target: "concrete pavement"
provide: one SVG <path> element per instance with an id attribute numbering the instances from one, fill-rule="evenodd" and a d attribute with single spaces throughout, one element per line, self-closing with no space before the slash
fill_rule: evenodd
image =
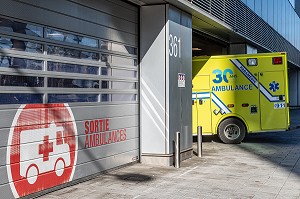
<path id="1" fill-rule="evenodd" d="M 300 128 L 300 110 L 291 110 L 291 116 L 292 130 L 287 132 L 275 132 L 255 134 L 250 134 L 243 143 L 234 145 L 221 144 L 215 136 L 205 136 L 203 146 L 203 158 L 194 157 L 181 163 L 181 168 L 153 166 L 140 164 L 136 164 L 132 165 L 100 175 L 88 181 L 53 192 L 40 197 L 41 199 L 84 198 L 86 199 L 141 198 L 151 199 L 156 198 L 203 198 L 208 199 L 221 198 L 245 198 L 264 199 L 268 198 L 289 199 L 300 199 Z"/>

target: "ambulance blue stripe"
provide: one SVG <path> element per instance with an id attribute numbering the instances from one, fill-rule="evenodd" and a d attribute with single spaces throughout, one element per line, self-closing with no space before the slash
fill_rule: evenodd
<path id="1" fill-rule="evenodd" d="M 280 101 L 278 96 L 273 96 L 262 84 L 258 83 L 257 79 L 253 76 L 247 68 L 237 59 L 230 59 L 230 60 L 240 71 L 257 89 L 259 84 L 259 89 L 262 94 L 271 102 L 276 102 Z M 244 73 L 246 72 L 242 71 L 244 70 L 248 72 L 248 76 Z M 247 77 L 250 76 L 251 76 L 251 80 L 249 77 Z M 241 70 L 242 67 L 243 69 L 243 70 Z M 255 83 L 254 81 L 255 79 Z"/>
<path id="2" fill-rule="evenodd" d="M 212 101 L 222 110 L 226 113 L 230 113 L 231 111 L 221 100 L 216 94 L 212 92 L 211 94 L 214 96 L 210 97 L 210 93 L 208 92 L 193 92 L 192 95 L 192 100 L 199 99 L 207 99 L 211 98 Z"/>
<path id="3" fill-rule="evenodd" d="M 230 60 L 240 71 L 257 89 L 258 87 L 258 81 L 246 67 L 237 59 L 230 59 Z M 246 72 L 247 70 L 248 76 L 245 73 L 241 68 L 243 68 Z M 235 63 L 236 60 L 239 63 Z M 248 77 L 249 76 L 251 76 L 251 79 Z M 240 64 L 240 66 L 237 65 Z"/>
<path id="4" fill-rule="evenodd" d="M 260 85 L 260 92 L 271 102 L 278 102 L 280 101 L 278 96 L 273 96 L 261 83 Z"/>
<path id="5" fill-rule="evenodd" d="M 222 110 L 226 112 L 224 113 L 230 113 L 231 111 L 222 101 L 216 94 L 212 92 L 213 98 L 212 96 L 212 101 Z M 216 100 L 214 98 L 215 96 Z"/>

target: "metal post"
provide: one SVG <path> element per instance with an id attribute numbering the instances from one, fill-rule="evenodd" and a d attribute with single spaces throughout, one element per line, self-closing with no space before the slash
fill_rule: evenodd
<path id="1" fill-rule="evenodd" d="M 176 168 L 180 168 L 180 132 L 176 132 L 175 143 L 175 166 Z"/>
<path id="2" fill-rule="evenodd" d="M 197 130 L 198 144 L 197 149 L 198 157 L 202 157 L 202 126 L 198 126 Z"/>

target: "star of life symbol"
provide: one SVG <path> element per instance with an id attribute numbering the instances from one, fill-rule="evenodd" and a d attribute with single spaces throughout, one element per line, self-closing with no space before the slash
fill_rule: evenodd
<path id="1" fill-rule="evenodd" d="M 269 89 L 274 92 L 277 92 L 275 91 L 279 90 L 279 83 L 275 82 L 277 81 L 273 81 L 268 85 L 270 86 Z"/>

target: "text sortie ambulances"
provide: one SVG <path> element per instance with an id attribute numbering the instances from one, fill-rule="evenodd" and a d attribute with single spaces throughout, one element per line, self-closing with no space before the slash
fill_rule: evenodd
<path id="1" fill-rule="evenodd" d="M 87 148 L 99 146 L 117 142 L 125 141 L 126 139 L 126 128 L 114 130 L 110 130 L 109 127 L 109 119 L 95 119 L 93 120 L 89 120 L 85 121 L 84 126 L 85 124 L 85 132 L 86 136 L 85 143 L 85 148 Z"/>

